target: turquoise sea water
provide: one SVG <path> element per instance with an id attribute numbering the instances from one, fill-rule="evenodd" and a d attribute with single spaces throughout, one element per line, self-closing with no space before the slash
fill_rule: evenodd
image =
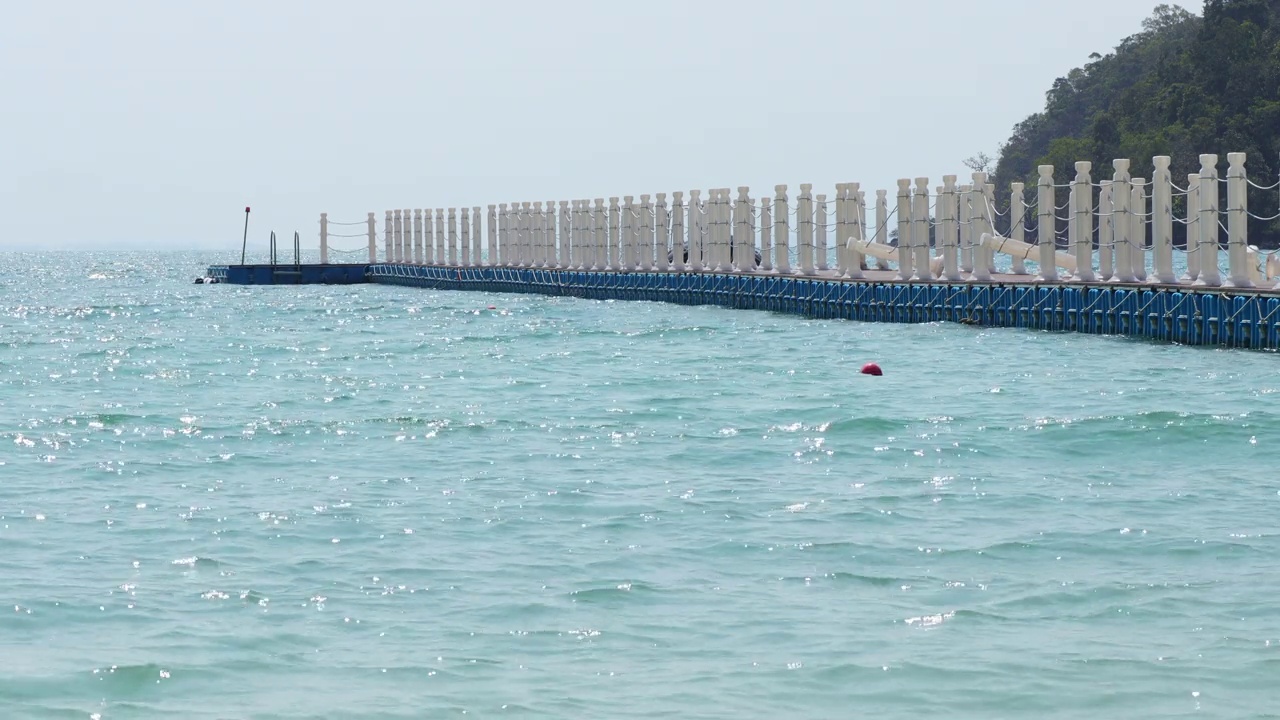
<path id="1" fill-rule="evenodd" d="M 1123 339 L 947 325 L 876 325 L 700 307 L 385 288 L 191 286 L 215 255 L 54 253 L 0 255 L 0 718 L 753 718 L 1276 717 L 1280 707 L 1280 484 L 1273 451 L 1280 435 L 1275 354 L 1173 346 Z M 881 379 L 857 374 L 867 360 L 885 367 Z"/>

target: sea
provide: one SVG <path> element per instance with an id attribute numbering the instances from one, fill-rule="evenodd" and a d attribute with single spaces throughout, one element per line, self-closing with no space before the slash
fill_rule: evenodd
<path id="1" fill-rule="evenodd" d="M 210 264 L 237 260 L 232 253 L 11 252 L 0 255 L 0 717 L 7 719 L 676 718 L 1280 718 L 1280 472 L 1280 374 L 1275 353 L 1174 345 L 1126 338 L 941 324 L 877 324 L 715 308 L 366 285 L 278 287 L 191 284 Z M 883 377 L 859 374 L 865 362 L 879 363 Z"/>

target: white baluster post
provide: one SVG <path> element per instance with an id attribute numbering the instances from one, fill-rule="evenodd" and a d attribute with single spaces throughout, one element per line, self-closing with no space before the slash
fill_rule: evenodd
<path id="1" fill-rule="evenodd" d="M 986 194 L 986 173 L 976 172 L 972 174 L 973 182 L 969 194 L 969 202 L 971 209 L 971 240 L 973 244 L 973 271 L 970 280 L 977 282 L 988 282 L 992 281 L 990 256 L 994 254 L 985 244 L 983 240 L 984 235 L 993 235 L 993 229 L 990 224 Z"/>
<path id="2" fill-rule="evenodd" d="M 845 234 L 839 241 L 846 251 L 844 278 L 859 279 L 864 278 L 863 269 L 864 257 L 862 249 L 866 240 L 865 223 L 863 222 L 862 195 L 859 182 L 846 183 L 847 200 L 845 221 L 846 225 Z"/>
<path id="3" fill-rule="evenodd" d="M 573 233 L 575 226 L 571 212 L 569 201 L 559 201 L 559 219 L 558 228 L 559 246 L 557 267 L 563 269 L 573 269 L 575 266 L 573 262 L 573 249 L 574 240 Z"/>
<path id="4" fill-rule="evenodd" d="M 1039 254 L 1039 273 L 1038 280 L 1044 282 L 1055 282 L 1059 280 L 1056 259 L 1056 195 L 1053 183 L 1054 165 L 1040 165 L 1038 169 L 1037 190 L 1037 208 L 1038 216 L 1037 239 Z"/>
<path id="5" fill-rule="evenodd" d="M 915 190 L 912 200 L 912 221 L 911 240 L 915 256 L 913 260 L 913 279 L 927 282 L 934 279 L 931 267 L 930 249 L 929 210 L 930 199 L 928 187 L 928 178 L 918 177 L 915 181 Z"/>
<path id="6" fill-rule="evenodd" d="M 1147 198 L 1144 178 L 1132 178 L 1131 183 L 1131 199 L 1129 205 L 1130 226 L 1129 237 L 1133 262 L 1132 271 L 1136 282 L 1145 282 L 1147 278 L 1146 244 L 1147 224 Z"/>
<path id="7" fill-rule="evenodd" d="M 813 254 L 813 210 L 811 189 L 813 184 L 803 183 L 800 186 L 801 191 L 797 199 L 797 233 L 798 263 L 797 274 L 814 275 Z"/>
<path id="8" fill-rule="evenodd" d="M 423 236 L 422 213 L 422 209 L 413 209 L 413 257 L 412 262 L 416 265 L 421 265 L 423 261 Z"/>
<path id="9" fill-rule="evenodd" d="M 471 266 L 483 266 L 483 254 L 482 249 L 483 245 L 481 208 L 477 206 L 473 206 L 471 215 L 472 219 L 472 232 L 471 234 L 472 242 Z"/>
<path id="10" fill-rule="evenodd" d="M 498 213 L 496 204 L 489 204 L 487 207 L 487 239 L 488 253 L 486 265 L 490 267 L 497 266 L 499 261 L 498 246 L 498 230 L 499 226 L 498 219 Z"/>
<path id="11" fill-rule="evenodd" d="M 909 280 L 912 275 L 912 265 L 913 255 L 911 245 L 910 223 L 911 219 L 910 200 L 910 180 L 904 178 L 897 181 L 898 189 L 896 199 L 898 263 L 898 280 Z"/>
<path id="12" fill-rule="evenodd" d="M 403 223 L 402 210 L 393 210 L 392 240 L 390 256 L 391 262 L 396 263 L 402 262 L 403 232 Z"/>
<path id="13" fill-rule="evenodd" d="M 626 261 L 623 251 L 621 233 L 621 210 L 618 197 L 614 196 L 609 198 L 609 208 L 607 238 L 608 270 L 621 271 Z"/>
<path id="14" fill-rule="evenodd" d="M 386 210 L 383 228 L 384 242 L 384 263 L 394 263 L 394 252 L 393 248 L 394 238 L 394 213 L 390 210 Z"/>
<path id="15" fill-rule="evenodd" d="M 448 232 L 448 265 L 457 267 L 459 258 L 458 245 L 457 216 L 456 208 L 449 208 L 447 216 Z"/>
<path id="16" fill-rule="evenodd" d="M 775 269 L 780 273 L 790 273 L 789 226 L 789 208 L 787 192 L 787 184 L 775 185 L 774 212 L 773 224 L 774 230 Z"/>
<path id="17" fill-rule="evenodd" d="M 814 243 L 815 267 L 817 271 L 822 272 L 829 270 L 829 252 L 827 198 L 826 194 L 817 194 L 815 197 L 814 226 Z"/>
<path id="18" fill-rule="evenodd" d="M 1201 266 L 1200 235 L 1199 182 L 1199 173 L 1194 173 L 1187 176 L 1187 181 L 1185 239 L 1184 247 L 1186 255 L 1187 271 L 1183 277 L 1183 281 L 1192 282 L 1198 279 Z"/>
<path id="19" fill-rule="evenodd" d="M 1218 181 L 1217 167 L 1218 155 L 1202 154 L 1200 158 L 1201 166 L 1199 177 L 1200 265 L 1200 276 L 1195 285 L 1214 287 L 1221 286 L 1222 282 L 1219 266 Z"/>
<path id="20" fill-rule="evenodd" d="M 460 257 L 463 268 L 471 264 L 471 210 L 467 208 L 462 208 L 462 241 Z"/>
<path id="21" fill-rule="evenodd" d="M 1098 218 L 1098 251 L 1099 261 L 1098 276 L 1101 281 L 1108 281 L 1114 276 L 1114 268 L 1115 248 L 1114 235 L 1115 217 L 1113 203 L 1113 183 L 1109 180 L 1102 180 L 1100 183 L 1098 209 L 1096 214 Z"/>
<path id="22" fill-rule="evenodd" d="M 328 226 L 327 213 L 320 213 L 320 264 L 328 264 Z"/>
<path id="23" fill-rule="evenodd" d="M 367 238 L 369 261 L 370 264 L 377 264 L 376 228 L 376 222 L 375 213 L 368 212 L 366 222 Z"/>
<path id="24" fill-rule="evenodd" d="M 766 194 L 761 197 L 760 204 L 760 216 L 759 224 L 761 255 L 761 271 L 768 272 L 773 272 L 773 234 L 772 207 L 773 199 Z"/>
<path id="25" fill-rule="evenodd" d="M 638 257 L 637 268 L 642 271 L 648 271 L 652 270 L 655 258 L 656 242 L 655 228 L 649 194 L 642 194 L 640 198 L 639 215 L 637 226 L 639 239 L 637 246 Z"/>
<path id="26" fill-rule="evenodd" d="M 448 264 L 447 236 L 445 230 L 445 211 L 442 207 L 435 210 L 435 233 L 438 244 L 438 250 L 436 259 L 436 263 L 440 265 L 444 265 Z"/>
<path id="27" fill-rule="evenodd" d="M 704 268 L 702 261 L 706 223 L 705 211 L 700 196 L 701 191 L 693 188 L 690 192 L 690 202 L 688 210 L 688 223 L 687 227 L 689 252 L 689 269 L 695 272 L 701 272 Z"/>
<path id="28" fill-rule="evenodd" d="M 732 256 L 731 260 L 733 269 L 743 272 L 749 272 L 755 270 L 755 241 L 751 223 L 753 206 L 749 194 L 749 186 L 738 186 L 738 195 L 734 208 L 737 218 L 732 244 Z"/>
<path id="29" fill-rule="evenodd" d="M 954 283 L 963 279 L 959 265 L 959 232 L 958 215 L 959 205 L 957 193 L 956 175 L 944 175 L 942 189 L 937 202 L 938 230 L 939 234 L 938 241 L 943 253 L 943 279 Z"/>
<path id="30" fill-rule="evenodd" d="M 1170 168 L 1171 158 L 1167 156 L 1155 156 L 1153 160 L 1154 169 L 1152 181 L 1152 209 L 1153 271 L 1152 282 L 1167 284 L 1177 284 L 1177 277 L 1173 270 L 1172 259 L 1173 255 L 1172 236 L 1173 219 L 1172 210 L 1172 193 Z"/>
<path id="31" fill-rule="evenodd" d="M 684 271 L 686 267 L 684 253 L 685 207 L 684 209 L 683 191 L 672 191 L 671 223 L 670 232 L 672 252 L 671 270 L 676 271 Z"/>
<path id="32" fill-rule="evenodd" d="M 1020 182 L 1011 183 L 1010 202 L 1008 210 L 1010 222 L 1010 229 L 1009 238 L 1019 242 L 1025 242 L 1025 184 Z M 1028 275 L 1025 265 L 1025 257 L 1020 254 L 1014 254 L 1012 264 L 1012 275 Z"/>
<path id="33" fill-rule="evenodd" d="M 887 190 L 877 190 L 876 221 L 876 227 L 874 237 L 875 243 L 886 246 L 888 245 L 888 241 L 887 237 L 888 233 L 887 227 L 888 221 Z M 876 263 L 877 269 L 885 270 L 890 269 L 886 260 L 876 257 Z"/>
<path id="34" fill-rule="evenodd" d="M 1098 278 L 1093 269 L 1093 197 L 1092 180 L 1090 174 L 1092 163 L 1087 161 L 1080 161 L 1075 163 L 1076 174 L 1073 185 L 1072 207 L 1075 230 L 1073 249 L 1076 263 L 1075 279 L 1084 282 L 1097 282 Z"/>
<path id="35" fill-rule="evenodd" d="M 1253 287 L 1254 283 L 1250 275 L 1249 249 L 1247 242 L 1247 178 L 1245 166 L 1246 153 L 1229 153 L 1227 157 L 1229 165 L 1227 176 L 1227 203 L 1229 262 L 1229 278 L 1227 284 L 1233 287 Z"/>
<path id="36" fill-rule="evenodd" d="M 656 194 L 656 201 L 650 215 L 653 221 L 655 244 L 655 270 L 664 272 L 669 270 L 670 264 L 669 256 L 674 259 L 674 248 L 668 249 L 669 227 L 668 209 L 666 202 L 666 193 L 660 192 Z"/>
<path id="37" fill-rule="evenodd" d="M 1130 237 L 1131 225 L 1130 209 L 1131 193 L 1131 178 L 1129 174 L 1130 161 L 1126 159 L 1117 159 L 1112 162 L 1115 171 L 1112 181 L 1112 238 L 1115 248 L 1115 273 L 1112 282 L 1131 283 L 1136 281 L 1133 269 L 1134 248 Z"/>
<path id="38" fill-rule="evenodd" d="M 608 245 L 608 216 L 604 198 L 594 198 L 593 207 L 590 217 L 591 227 L 591 240 L 595 261 L 594 269 L 601 270 L 607 269 Z"/>

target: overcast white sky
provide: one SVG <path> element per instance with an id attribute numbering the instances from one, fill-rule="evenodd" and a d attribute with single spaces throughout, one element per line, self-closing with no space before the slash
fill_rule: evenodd
<path id="1" fill-rule="evenodd" d="M 590 2 L 583 0 L 420 2 L 409 0 L 220 0 L 213 2 L 64 0 L 7 4 L 0 30 L 0 190 L 0 249 L 73 248 L 239 249 L 245 205 L 253 205 L 250 241 L 298 230 L 313 244 L 320 211 L 337 220 L 358 220 L 389 208 L 445 207 L 750 185 L 754 197 L 780 183 L 810 182 L 829 192 L 835 182 L 859 181 L 865 189 L 892 188 L 896 178 L 963 173 L 962 160 L 980 150 L 993 154 L 1017 121 L 1040 109 L 1051 81 L 1138 31 L 1158 0 L 864 2 L 860 0 Z"/>

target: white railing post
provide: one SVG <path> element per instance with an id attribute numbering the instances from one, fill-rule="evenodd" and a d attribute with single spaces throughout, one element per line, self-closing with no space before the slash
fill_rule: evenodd
<path id="1" fill-rule="evenodd" d="M 1115 273 L 1112 282 L 1131 283 L 1136 281 L 1133 271 L 1133 245 L 1130 237 L 1131 225 L 1130 211 L 1131 191 L 1131 179 L 1129 172 L 1130 161 L 1126 159 L 1114 159 L 1113 164 L 1115 171 L 1112 181 L 1111 192 L 1112 239 L 1114 246 Z"/>
<path id="2" fill-rule="evenodd" d="M 459 257 L 458 248 L 457 213 L 456 208 L 449 208 L 447 212 L 448 238 L 448 264 L 451 266 L 457 266 Z"/>
<path id="3" fill-rule="evenodd" d="M 713 270 L 720 272 L 728 272 L 732 270 L 729 258 L 729 239 L 732 223 L 731 214 L 732 210 L 729 197 L 728 189 L 717 188 L 712 190 L 714 214 L 712 252 L 713 250 Z"/>
<path id="4" fill-rule="evenodd" d="M 1096 214 L 1098 218 L 1098 254 L 1099 258 L 1098 277 L 1100 281 L 1107 281 L 1113 278 L 1115 250 L 1114 236 L 1115 216 L 1113 210 L 1113 193 L 1112 180 L 1100 180 L 1098 209 Z"/>
<path id="5" fill-rule="evenodd" d="M 423 236 L 422 213 L 422 209 L 413 209 L 413 250 L 412 263 L 416 265 L 421 265 L 423 261 Z"/>
<path id="6" fill-rule="evenodd" d="M 607 268 L 608 238 L 607 211 L 604 198 L 594 198 L 593 206 L 590 210 L 589 221 L 591 225 L 591 244 L 593 248 L 594 258 L 593 270 L 603 270 Z"/>
<path id="7" fill-rule="evenodd" d="M 569 225 L 571 229 L 569 236 L 569 255 L 570 261 L 567 266 L 569 269 L 584 270 L 590 268 L 590 249 L 587 238 L 586 209 L 586 201 L 579 199 L 568 201 L 569 207 Z"/>
<path id="8" fill-rule="evenodd" d="M 844 236 L 837 240 L 846 250 L 844 277 L 851 279 L 860 279 L 864 277 L 862 268 L 864 260 L 863 247 L 866 240 L 866 233 L 863 208 L 863 194 L 860 190 L 860 183 L 855 182 L 846 184 L 847 201 L 846 206 L 846 226 Z"/>
<path id="9" fill-rule="evenodd" d="M 422 211 L 422 263 L 429 265 L 435 265 L 435 242 L 431 228 L 431 208 L 424 208 Z"/>
<path id="10" fill-rule="evenodd" d="M 1172 212 L 1172 193 L 1170 167 L 1171 160 L 1170 156 L 1155 156 L 1153 160 L 1154 169 L 1152 181 L 1152 200 L 1153 282 L 1176 285 L 1178 277 L 1174 274 L 1172 260 L 1173 255 L 1172 236 L 1173 217 Z"/>
<path id="11" fill-rule="evenodd" d="M 760 199 L 759 220 L 758 224 L 761 258 L 760 270 L 764 272 L 773 272 L 773 236 L 772 207 L 773 199 L 765 193 Z"/>
<path id="12" fill-rule="evenodd" d="M 666 200 L 666 193 L 660 192 L 655 195 L 656 200 L 650 216 L 653 220 L 655 257 L 655 270 L 660 271 L 667 271 L 671 264 L 668 255 L 669 221 Z M 670 259 L 674 260 L 674 248 L 670 248 Z"/>
<path id="13" fill-rule="evenodd" d="M 397 263 L 399 254 L 399 237 L 401 230 L 400 210 L 393 210 L 388 212 L 388 220 L 386 230 L 386 257 L 385 262 L 390 263 Z"/>
<path id="14" fill-rule="evenodd" d="M 634 196 L 622 196 L 622 204 L 620 212 L 620 218 L 619 231 L 621 242 L 622 269 L 629 271 L 636 269 L 638 262 L 638 254 L 636 248 L 636 240 L 634 236 L 636 233 L 634 211 Z"/>
<path id="15" fill-rule="evenodd" d="M 488 251 L 487 260 L 485 264 L 490 267 L 496 266 L 499 260 L 498 247 L 498 214 L 496 204 L 488 204 L 487 209 L 487 247 Z"/>
<path id="16" fill-rule="evenodd" d="M 625 263 L 625 258 L 622 251 L 621 226 L 621 209 L 619 203 L 620 198 L 612 195 L 609 199 L 609 207 L 607 233 L 607 269 L 618 271 L 622 270 Z"/>
<path id="17" fill-rule="evenodd" d="M 533 220 L 533 233 L 534 267 L 543 268 L 548 267 L 548 242 L 549 230 L 546 211 L 542 201 L 533 202 L 534 209 Z"/>
<path id="18" fill-rule="evenodd" d="M 789 211 L 787 191 L 787 184 L 775 185 L 774 212 L 773 222 L 775 259 L 774 264 L 777 273 L 790 273 L 789 228 Z"/>
<path id="19" fill-rule="evenodd" d="M 970 194 L 972 189 L 971 185 L 962 185 L 958 187 L 957 202 L 958 218 L 959 260 L 961 273 L 971 274 L 973 270 L 972 213 L 972 204 Z"/>
<path id="20" fill-rule="evenodd" d="M 570 269 L 573 265 L 573 216 L 568 208 L 568 200 L 560 200 L 559 205 L 559 260 L 556 264 L 557 268 Z"/>
<path id="21" fill-rule="evenodd" d="M 545 201 L 543 208 L 542 222 L 543 260 L 543 268 L 555 268 L 558 261 L 557 252 L 558 238 L 557 234 L 558 230 L 556 207 L 555 201 Z"/>
<path id="22" fill-rule="evenodd" d="M 1129 206 L 1129 213 L 1131 218 L 1129 238 L 1133 261 L 1132 271 L 1136 282 L 1145 282 L 1147 278 L 1146 258 L 1147 204 L 1144 178 L 1132 178 L 1131 183 L 1131 198 Z"/>
<path id="23" fill-rule="evenodd" d="M 384 257 L 383 262 L 388 263 L 394 262 L 394 253 L 393 249 L 394 235 L 394 218 L 393 211 L 386 210 L 383 228 Z"/>
<path id="24" fill-rule="evenodd" d="M 887 227 L 888 221 L 887 190 L 876 190 L 877 199 L 876 206 L 876 227 L 874 235 L 874 242 L 879 245 L 888 246 L 888 232 Z M 877 269 L 885 270 L 890 269 L 886 260 L 877 256 L 876 261 Z"/>
<path id="25" fill-rule="evenodd" d="M 320 213 L 320 264 L 328 264 L 328 226 L 327 213 Z"/>
<path id="26" fill-rule="evenodd" d="M 395 263 L 402 262 L 403 225 L 402 210 L 398 209 L 393 211 L 392 235 L 391 239 L 390 258 L 390 262 Z"/>
<path id="27" fill-rule="evenodd" d="M 1218 178 L 1216 166 L 1219 156 L 1203 153 L 1200 157 L 1201 167 L 1199 175 L 1200 245 L 1200 277 L 1195 284 L 1204 286 L 1217 287 L 1222 285 L 1221 274 L 1219 267 Z"/>
<path id="28" fill-rule="evenodd" d="M 983 240 L 984 235 L 994 234 L 994 229 L 991 224 L 987 194 L 986 172 L 974 172 L 972 176 L 973 182 L 970 192 L 971 215 L 970 220 L 972 226 L 971 239 L 973 243 L 973 264 L 974 268 L 971 279 L 975 281 L 987 282 L 991 281 L 992 250 L 988 248 Z"/>
<path id="29" fill-rule="evenodd" d="M 1059 280 L 1056 259 L 1056 195 L 1053 183 L 1054 165 L 1042 165 L 1038 167 L 1037 192 L 1037 211 L 1038 215 L 1037 240 L 1039 252 L 1039 280 L 1043 282 L 1055 282 Z"/>
<path id="30" fill-rule="evenodd" d="M 701 191 L 693 188 L 690 192 L 690 202 L 688 208 L 688 221 L 687 225 L 689 269 L 695 272 L 701 272 L 703 268 L 702 262 L 703 236 L 705 232 L 705 216 L 700 195 Z"/>
<path id="31" fill-rule="evenodd" d="M 473 206 L 471 215 L 472 219 L 472 245 L 471 266 L 483 266 L 483 235 L 481 213 L 481 208 L 477 206 Z"/>
<path id="32" fill-rule="evenodd" d="M 544 219 L 543 223 L 544 229 L 544 262 L 543 267 L 555 269 L 560 261 L 558 257 L 558 216 L 556 210 L 556 201 L 551 200 L 544 203 Z"/>
<path id="33" fill-rule="evenodd" d="M 398 258 L 398 262 L 405 264 L 410 263 L 412 259 L 412 214 L 410 209 L 402 209 L 402 230 L 399 239 Z"/>
<path id="34" fill-rule="evenodd" d="M 1009 237 L 1017 242 L 1025 242 L 1025 184 L 1020 182 L 1011 183 L 1010 200 L 1008 214 L 1010 226 Z M 1021 254 L 1013 254 L 1011 273 L 1015 275 L 1025 275 L 1029 274 L 1025 267 L 1025 257 Z"/>
<path id="35" fill-rule="evenodd" d="M 815 197 L 814 228 L 814 241 L 815 269 L 819 272 L 829 271 L 829 245 L 827 224 L 828 220 L 827 211 L 827 195 L 818 193 Z"/>
<path id="36" fill-rule="evenodd" d="M 532 243 L 533 220 L 532 215 L 532 203 L 523 201 L 519 205 L 517 220 L 517 228 L 519 252 L 519 268 L 534 268 L 534 257 Z"/>
<path id="37" fill-rule="evenodd" d="M 932 273 L 930 251 L 929 197 L 928 178 L 918 176 L 915 180 L 915 187 L 912 199 L 912 228 L 911 233 L 914 252 L 912 279 L 931 282 L 934 278 Z"/>
<path id="38" fill-rule="evenodd" d="M 732 242 L 732 255 L 731 262 L 737 271 L 748 272 L 755 270 L 755 240 L 752 228 L 752 218 L 753 204 L 750 198 L 748 186 L 738 186 L 738 199 L 734 206 L 738 219 Z"/>
<path id="39" fill-rule="evenodd" d="M 1246 153 L 1229 153 L 1227 157 L 1229 165 L 1227 176 L 1227 207 L 1229 262 L 1229 285 L 1235 287 L 1250 287 L 1254 286 L 1249 267 L 1249 250 L 1247 242 L 1247 178 L 1245 166 Z"/>
<path id="40" fill-rule="evenodd" d="M 1091 162 L 1081 161 L 1075 163 L 1076 175 L 1073 182 L 1070 211 L 1073 222 L 1072 250 L 1076 261 L 1075 279 L 1084 282 L 1096 282 L 1098 278 L 1093 269 L 1093 222 Z"/>
<path id="41" fill-rule="evenodd" d="M 808 183 L 801 183 L 796 205 L 797 256 L 797 274 L 810 275 L 814 274 L 813 255 L 813 210 L 811 189 L 812 185 Z"/>
<path id="42" fill-rule="evenodd" d="M 448 263 L 447 235 L 445 229 L 445 211 L 442 207 L 435 210 L 435 233 L 438 245 L 436 263 L 440 265 L 444 265 Z"/>
<path id="43" fill-rule="evenodd" d="M 649 194 L 641 194 L 640 203 L 637 221 L 639 240 L 637 244 L 638 259 L 637 268 L 642 271 L 648 271 L 652 269 L 655 258 L 656 237 Z"/>
<path id="44" fill-rule="evenodd" d="M 512 258 L 510 223 L 508 204 L 502 202 L 498 207 L 498 255 L 496 264 L 505 267 L 510 267 Z"/>
<path id="45" fill-rule="evenodd" d="M 835 187 L 834 208 L 834 232 L 835 263 L 835 276 L 839 278 L 846 277 L 848 268 L 847 255 L 848 224 L 847 220 L 849 203 L 849 183 L 836 183 Z"/>
<path id="46" fill-rule="evenodd" d="M 366 219 L 367 227 L 367 237 L 369 261 L 370 264 L 377 264 L 376 225 L 375 213 L 369 212 Z"/>
<path id="47" fill-rule="evenodd" d="M 912 275 L 912 255 L 910 224 L 911 219 L 910 198 L 910 179 L 898 179 L 897 183 L 898 189 L 896 198 L 897 234 L 898 280 L 909 280 Z"/>
<path id="48" fill-rule="evenodd" d="M 992 236 L 996 235 L 995 206 L 995 185 L 985 181 L 982 187 L 983 209 L 986 229 Z M 984 251 L 990 273 L 995 275 L 998 271 L 995 261 L 996 251 L 988 246 Z"/>
<path id="49" fill-rule="evenodd" d="M 1186 215 L 1184 248 L 1186 256 L 1187 271 L 1183 277 L 1183 281 L 1192 282 L 1198 279 L 1201 266 L 1200 235 L 1199 176 L 1196 172 L 1187 175 Z"/>
<path id="50" fill-rule="evenodd" d="M 685 207 L 684 209 L 683 191 L 673 191 L 671 213 L 670 232 L 672 252 L 671 269 L 675 271 L 682 271 L 686 269 L 684 254 Z"/>
<path id="51" fill-rule="evenodd" d="M 462 237 L 461 258 L 463 268 L 471 263 L 471 210 L 467 208 L 463 208 L 461 221 L 462 225 Z"/>
<path id="52" fill-rule="evenodd" d="M 938 222 L 937 238 L 943 257 L 943 278 L 952 283 L 963 279 L 959 265 L 959 235 L 958 212 L 959 208 L 957 194 L 956 175 L 944 175 L 942 188 L 938 198 L 936 214 Z"/>

